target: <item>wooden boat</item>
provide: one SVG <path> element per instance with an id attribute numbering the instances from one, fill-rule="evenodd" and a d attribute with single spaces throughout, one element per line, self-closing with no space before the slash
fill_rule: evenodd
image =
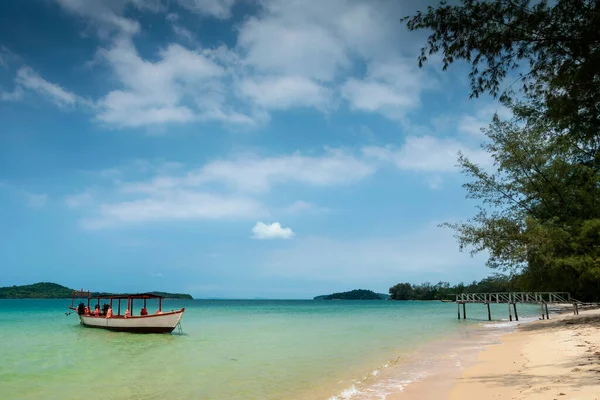
<path id="1" fill-rule="evenodd" d="M 85 292 L 81 291 L 74 291 L 72 303 L 69 308 L 77 312 L 81 324 L 87 327 L 98 328 L 121 332 L 144 333 L 171 333 L 181 321 L 185 308 L 162 312 L 162 296 L 150 293 L 91 296 L 89 291 Z M 143 310 L 146 310 L 147 300 L 158 300 L 158 308 L 156 313 L 151 313 L 134 315 L 134 300 L 143 301 Z M 74 305 L 76 297 L 87 299 L 87 311 L 84 301 L 76 307 Z M 102 310 L 96 316 L 91 307 L 95 303 L 97 308 L 101 308 L 101 301 L 103 301 Z M 126 308 L 121 312 L 121 300 Z"/>

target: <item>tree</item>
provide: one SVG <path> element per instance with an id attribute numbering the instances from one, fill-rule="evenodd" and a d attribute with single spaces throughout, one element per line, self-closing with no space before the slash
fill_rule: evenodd
<path id="1" fill-rule="evenodd" d="M 464 185 L 468 197 L 482 201 L 475 216 L 465 222 L 441 224 L 455 230 L 461 249 L 468 248 L 472 254 L 486 250 L 489 254 L 487 266 L 513 272 L 525 272 L 521 282 L 536 290 L 565 290 L 589 299 L 600 287 L 600 176 L 594 166 L 573 158 L 570 153 L 551 133 L 553 123 L 539 119 L 531 120 L 528 115 L 522 116 L 522 110 L 514 107 L 516 118 L 512 121 L 500 121 L 497 116 L 485 132 L 491 141 L 483 146 L 492 158 L 494 169 L 486 169 L 473 163 L 461 154 L 458 160 L 463 172 L 470 180 Z"/>
<path id="2" fill-rule="evenodd" d="M 566 136 L 575 147 L 594 147 L 596 151 L 594 155 L 599 162 L 598 143 L 600 120 L 600 4 L 597 0 L 558 0 L 554 1 L 506 0 L 481 1 L 477 0 L 463 0 L 461 5 L 447 5 L 444 1 L 436 8 L 429 6 L 426 13 L 418 12 L 415 16 L 402 18 L 410 31 L 425 29 L 432 30 L 418 60 L 421 67 L 432 54 L 442 52 L 443 70 L 459 59 L 471 64 L 470 81 L 472 98 L 487 92 L 509 102 L 516 84 L 529 99 L 537 102 L 538 111 L 557 126 L 555 133 Z M 501 84 L 513 70 L 517 75 L 517 79 L 501 88 Z"/>
<path id="3" fill-rule="evenodd" d="M 408 300 L 412 299 L 413 293 L 413 289 L 411 283 L 399 283 L 389 289 L 389 291 L 392 300 Z"/>
<path id="4" fill-rule="evenodd" d="M 550 5 L 547 1 L 497 0 L 487 2 L 464 0 L 460 6 L 449 6 L 442 2 L 438 7 L 405 19 L 410 30 L 429 29 L 433 30 L 419 57 L 421 66 L 432 53 L 443 52 L 444 69 L 460 58 L 471 63 L 471 96 L 476 97 L 485 92 L 498 97 L 513 111 L 514 119 L 503 122 L 496 116 L 485 132 L 490 141 L 482 147 L 492 156 L 493 168 L 476 165 L 463 155 L 459 155 L 459 165 L 470 181 L 464 185 L 468 197 L 482 201 L 475 216 L 464 223 L 444 224 L 455 230 L 461 249 L 468 247 L 472 253 L 489 251 L 488 266 L 522 273 L 517 283 L 536 290 L 568 290 L 583 299 L 598 299 L 600 291 L 600 2 L 592 0 L 557 0 Z M 512 84 L 500 91 L 501 82 L 513 71 L 517 73 L 522 93 L 516 101 Z"/>

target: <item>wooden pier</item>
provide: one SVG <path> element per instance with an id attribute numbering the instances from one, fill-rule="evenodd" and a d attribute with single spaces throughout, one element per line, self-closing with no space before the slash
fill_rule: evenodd
<path id="1" fill-rule="evenodd" d="M 502 293 L 466 293 L 456 294 L 455 300 L 457 304 L 458 312 L 458 319 L 461 320 L 461 304 L 463 311 L 463 319 L 466 319 L 466 303 L 478 303 L 487 305 L 488 316 L 488 320 L 492 320 L 490 305 L 491 303 L 504 304 L 508 304 L 508 312 L 510 321 L 513 321 L 513 311 L 515 320 L 518 321 L 518 315 L 517 304 L 537 304 L 541 305 L 542 319 L 549 319 L 548 304 L 572 304 L 573 308 L 574 314 L 578 314 L 578 308 L 581 302 L 571 298 L 570 293 L 566 292 L 506 292 Z"/>

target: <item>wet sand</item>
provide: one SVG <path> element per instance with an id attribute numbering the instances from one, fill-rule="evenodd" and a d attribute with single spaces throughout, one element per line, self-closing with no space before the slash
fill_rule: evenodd
<path id="1" fill-rule="evenodd" d="M 553 315 L 550 320 L 542 320 L 520 325 L 516 331 L 503 335 L 497 343 L 485 346 L 484 350 L 473 354 L 465 354 L 462 358 L 462 366 L 449 367 L 407 387 L 403 392 L 387 396 L 387 400 L 412 398 L 417 399 L 449 399 L 453 400 L 506 399 L 514 400 L 527 399 L 557 399 L 600 400 L 600 310 L 581 311 L 579 315 Z"/>

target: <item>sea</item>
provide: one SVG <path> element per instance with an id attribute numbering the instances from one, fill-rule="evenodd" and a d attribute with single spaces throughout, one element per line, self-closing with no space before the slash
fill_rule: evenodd
<path id="1" fill-rule="evenodd" d="M 507 304 L 492 305 L 492 323 L 487 321 L 487 308 L 480 304 L 467 304 L 467 320 L 457 320 L 457 304 L 434 301 L 325 301 L 303 300 L 163 300 L 163 311 L 186 307 L 180 328 L 172 334 L 134 334 L 113 332 L 81 326 L 75 313 L 68 314 L 71 300 L 0 300 L 0 398 L 4 400 L 17 399 L 228 399 L 310 399 L 339 400 L 384 399 L 391 393 L 400 393 L 408 386 L 423 379 L 440 367 L 461 368 L 461 355 L 497 340 L 500 335 L 515 328 L 517 322 L 509 322 Z M 536 319 L 540 311 L 538 307 L 521 305 L 519 311 L 521 322 Z M 148 309 L 151 314 L 156 306 L 149 302 Z"/>

